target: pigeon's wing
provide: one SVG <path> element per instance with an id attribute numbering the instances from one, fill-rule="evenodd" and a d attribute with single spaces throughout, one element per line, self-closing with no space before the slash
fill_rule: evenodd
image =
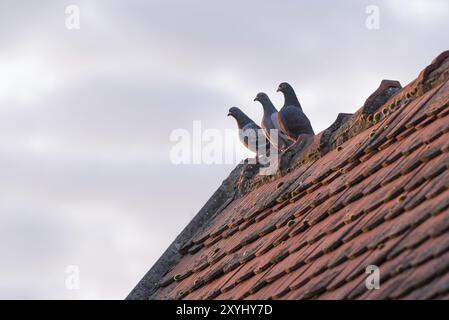
<path id="1" fill-rule="evenodd" d="M 270 118 L 272 126 L 271 129 L 279 129 L 278 122 L 278 112 L 275 112 L 271 114 Z"/>
<path id="2" fill-rule="evenodd" d="M 263 142 L 264 141 L 259 141 L 259 135 L 261 135 L 260 129 L 261 131 L 261 129 L 257 124 L 253 123 L 250 123 L 246 125 L 240 130 L 240 139 L 247 148 L 252 151 L 256 153 L 258 153 L 259 143 Z M 263 139 L 261 140 L 266 140 L 262 133 Z"/>
<path id="3" fill-rule="evenodd" d="M 272 143 L 269 130 L 265 129 L 267 128 L 262 128 L 265 138 L 267 139 Z"/>
<path id="4" fill-rule="evenodd" d="M 243 130 L 253 130 L 257 131 L 261 129 L 256 123 L 252 122 L 250 123 L 249 123 L 243 127 Z"/>
<path id="5" fill-rule="evenodd" d="M 269 151 L 270 146 L 270 142 L 267 135 L 265 131 L 256 124 L 252 123 L 250 127 L 251 129 L 256 131 L 256 140 L 258 150 L 257 153 L 260 154 L 267 154 Z"/>
<path id="6" fill-rule="evenodd" d="M 279 114 L 278 112 L 271 114 L 271 118 L 273 125 L 274 129 L 277 129 L 279 134 L 279 138 L 285 141 L 286 143 L 289 139 L 288 136 L 283 132 L 279 126 Z"/>
<path id="7" fill-rule="evenodd" d="M 292 105 L 290 106 L 286 106 L 281 109 L 281 115 L 282 119 L 279 124 L 285 133 L 291 138 L 296 139 L 301 134 L 312 134 L 314 133 L 310 122 L 306 115 L 298 108 Z"/>
<path id="8" fill-rule="evenodd" d="M 261 126 L 261 127 L 265 135 L 269 140 L 270 138 L 269 134 L 270 126 L 270 118 L 265 115 L 262 117 Z"/>
<path id="9" fill-rule="evenodd" d="M 272 144 L 277 148 L 279 147 L 279 136 L 278 134 L 278 139 L 276 142 L 273 138 L 270 130 L 274 130 L 274 129 L 278 130 L 278 126 L 277 119 L 278 119 L 277 112 L 273 112 L 275 113 L 268 115 L 265 114 L 262 119 L 262 127 L 264 131 L 265 135 Z"/>
<path id="10" fill-rule="evenodd" d="M 292 134 L 290 132 L 287 125 L 287 120 L 285 117 L 285 113 L 284 115 L 285 108 L 283 107 L 278 113 L 278 125 L 281 131 L 289 140 L 293 142 L 296 141 L 296 140 Z"/>
<path id="11" fill-rule="evenodd" d="M 271 143 L 277 148 L 282 149 L 289 145 L 288 138 L 279 128 L 278 121 L 278 112 L 275 112 L 268 116 L 264 116 L 263 121 L 264 127 L 264 131 L 270 142 Z M 277 140 L 276 142 L 270 131 L 271 130 L 277 130 Z"/>

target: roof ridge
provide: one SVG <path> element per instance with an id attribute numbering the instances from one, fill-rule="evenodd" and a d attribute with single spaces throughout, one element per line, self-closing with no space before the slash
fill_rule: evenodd
<path id="1" fill-rule="evenodd" d="M 399 81 L 393 80 L 382 80 L 378 87 L 366 100 L 360 109 L 353 114 L 339 113 L 335 121 L 331 126 L 314 136 L 306 135 L 301 136 L 295 144 L 285 152 L 280 155 L 278 173 L 273 176 L 262 176 L 257 174 L 258 165 L 251 167 L 252 173 L 247 175 L 245 168 L 242 174 L 241 182 L 238 186 L 238 196 L 242 196 L 268 182 L 275 180 L 296 168 L 298 166 L 317 159 L 323 156 L 330 151 L 336 149 L 342 144 L 369 128 L 399 108 L 406 106 L 413 100 L 421 96 L 430 90 L 445 82 L 449 77 L 449 66 L 442 67 L 444 63 L 449 57 L 449 49 L 437 56 L 432 63 L 422 70 L 417 78 L 409 83 L 406 87 L 402 87 Z"/>

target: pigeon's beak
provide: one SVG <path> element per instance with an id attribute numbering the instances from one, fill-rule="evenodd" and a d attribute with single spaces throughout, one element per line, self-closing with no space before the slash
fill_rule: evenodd
<path id="1" fill-rule="evenodd" d="M 281 88 L 279 86 L 276 91 L 277 92 L 281 92 Z"/>
<path id="2" fill-rule="evenodd" d="M 227 116 L 231 116 L 232 114 L 230 111 L 227 115 Z"/>
<path id="3" fill-rule="evenodd" d="M 258 98 L 256 96 L 253 101 L 258 101 Z"/>

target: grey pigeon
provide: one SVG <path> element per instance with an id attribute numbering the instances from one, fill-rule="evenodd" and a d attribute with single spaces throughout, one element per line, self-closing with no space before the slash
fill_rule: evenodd
<path id="1" fill-rule="evenodd" d="M 279 85 L 277 92 L 282 92 L 285 100 L 284 105 L 278 113 L 279 128 L 285 133 L 295 142 L 301 134 L 314 134 L 313 129 L 309 120 L 303 111 L 301 106 L 292 87 L 288 83 L 284 82 Z"/>
<path id="2" fill-rule="evenodd" d="M 267 155 L 269 148 L 269 142 L 261 132 L 261 128 L 242 111 L 237 107 L 233 107 L 229 109 L 228 116 L 231 116 L 236 119 L 239 130 L 239 138 L 242 143 L 250 150 L 254 152 L 259 155 Z M 259 141 L 261 136 L 263 136 L 263 141 Z"/>
<path id="3" fill-rule="evenodd" d="M 257 94 L 256 98 L 253 100 L 259 102 L 263 105 L 264 114 L 262 119 L 261 126 L 271 143 L 276 147 L 282 151 L 292 144 L 291 143 L 287 135 L 280 130 L 278 124 L 278 112 L 277 110 L 266 93 L 261 92 Z M 278 130 L 277 143 L 273 139 L 270 134 L 270 130 Z"/>

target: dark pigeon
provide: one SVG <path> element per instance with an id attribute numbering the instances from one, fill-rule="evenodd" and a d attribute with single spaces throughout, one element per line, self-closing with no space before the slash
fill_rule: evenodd
<path id="1" fill-rule="evenodd" d="M 229 109 L 228 116 L 234 117 L 237 122 L 239 130 L 239 138 L 242 143 L 250 150 L 254 152 L 258 155 L 266 155 L 268 154 L 267 150 L 269 150 L 269 141 L 262 135 L 260 133 L 261 128 L 242 111 L 237 107 L 233 107 Z M 259 136 L 263 136 L 263 141 L 259 141 Z"/>
<path id="2" fill-rule="evenodd" d="M 288 135 L 291 140 L 296 141 L 301 134 L 314 134 L 313 129 L 309 120 L 303 111 L 301 106 L 292 87 L 288 83 L 284 82 L 279 85 L 277 92 L 282 92 L 285 100 L 284 105 L 278 113 L 279 128 Z"/>
<path id="3" fill-rule="evenodd" d="M 283 133 L 279 128 L 278 123 L 278 112 L 277 110 L 269 98 L 267 94 L 262 92 L 258 93 L 254 101 L 257 101 L 261 103 L 263 107 L 264 113 L 261 124 L 262 129 L 267 137 L 274 146 L 281 150 L 285 150 L 291 143 L 289 140 L 288 136 Z M 277 144 L 274 140 L 270 135 L 270 130 L 274 130 L 278 130 L 277 140 Z"/>

